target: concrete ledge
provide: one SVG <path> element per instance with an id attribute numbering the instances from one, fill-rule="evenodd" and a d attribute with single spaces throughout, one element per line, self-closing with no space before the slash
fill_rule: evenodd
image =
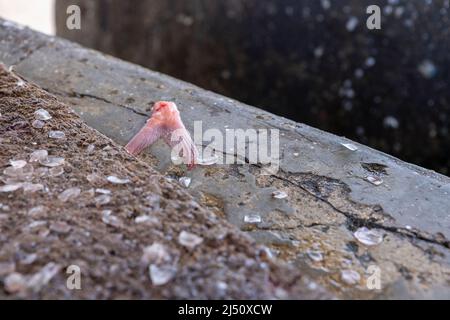
<path id="1" fill-rule="evenodd" d="M 259 165 L 220 165 L 205 167 L 186 173 L 170 165 L 169 150 L 161 143 L 155 144 L 143 158 L 167 176 L 176 177 L 186 174 L 193 179 L 188 191 L 202 203 L 271 249 L 276 256 L 301 268 L 306 268 L 316 274 L 317 281 L 340 297 L 409 297 L 413 292 L 449 297 L 448 282 L 450 271 L 449 241 L 450 237 L 450 178 L 407 163 L 367 147 L 307 126 L 271 114 L 172 78 L 82 47 L 61 39 L 48 37 L 27 29 L 22 29 L 0 19 L 0 61 L 13 66 L 20 75 L 44 88 L 72 106 L 87 124 L 121 144 L 125 144 L 147 119 L 152 102 L 159 100 L 171 100 L 176 102 L 186 125 L 192 132 L 194 120 L 203 120 L 203 129 L 217 128 L 225 132 L 225 128 L 276 128 L 280 130 L 281 168 L 276 175 L 263 176 Z M 354 232 L 361 227 L 375 229 L 384 234 L 382 244 L 366 247 L 355 239 Z M 382 275 L 383 291 L 369 290 L 364 282 L 369 265 L 379 266 Z M 361 274 L 361 281 L 351 287 L 342 278 L 342 269 L 351 269 Z M 261 215 L 262 223 L 250 228 L 242 219 L 249 214 Z M 289 198 L 276 202 L 270 195 L 274 190 L 284 190 Z M 378 176 L 384 181 L 377 187 L 366 180 L 366 176 Z M 341 143 L 352 143 L 359 148 L 354 152 L 343 147 Z M 320 252 L 321 259 L 311 259 L 311 252 Z"/>

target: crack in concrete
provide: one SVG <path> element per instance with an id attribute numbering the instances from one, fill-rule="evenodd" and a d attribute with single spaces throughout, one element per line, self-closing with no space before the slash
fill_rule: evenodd
<path id="1" fill-rule="evenodd" d="M 43 88 L 47 91 L 55 95 L 57 95 L 72 98 L 74 97 L 79 98 L 89 98 L 101 101 L 111 105 L 116 106 L 127 109 L 128 110 L 136 114 L 147 117 L 147 119 L 150 115 L 140 111 L 128 106 L 113 102 L 105 98 L 97 96 L 92 94 L 82 93 L 74 91 L 70 92 L 63 91 L 59 91 L 48 88 Z"/>
<path id="2" fill-rule="evenodd" d="M 337 227 L 341 226 L 341 224 L 329 223 L 331 224 L 321 223 L 301 224 L 301 223 L 294 226 L 284 227 L 261 226 L 258 225 L 258 230 L 278 231 L 294 230 L 304 228 L 323 227 Z"/>
<path id="3" fill-rule="evenodd" d="M 434 244 L 441 246 L 447 249 L 450 249 L 450 245 L 449 241 L 440 241 L 420 233 L 414 231 L 396 227 L 392 226 L 392 227 L 381 224 L 376 222 L 363 219 L 340 209 L 335 206 L 327 200 L 317 195 L 309 190 L 309 189 L 286 178 L 275 175 L 270 176 L 276 179 L 281 180 L 289 184 L 297 187 L 301 189 L 327 205 L 334 210 L 339 213 L 345 216 L 350 226 L 354 228 L 358 226 L 364 226 L 370 228 L 376 228 L 384 230 L 393 233 L 405 236 L 412 239 L 412 240 L 417 239 Z"/>

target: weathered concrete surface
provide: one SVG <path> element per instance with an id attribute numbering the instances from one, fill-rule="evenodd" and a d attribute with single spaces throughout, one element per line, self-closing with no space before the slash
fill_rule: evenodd
<path id="1" fill-rule="evenodd" d="M 279 173 L 269 176 L 260 175 L 260 165 L 218 165 L 198 168 L 191 172 L 184 173 L 169 164 L 168 147 L 159 142 L 149 149 L 151 156 L 146 158 L 168 176 L 190 175 L 193 181 L 188 190 L 201 202 L 214 210 L 267 246 L 280 258 L 312 270 L 322 284 L 341 297 L 406 297 L 428 295 L 436 297 L 449 297 L 450 179 L 446 177 L 404 162 L 359 144 L 359 151 L 351 152 L 340 145 L 347 140 L 271 114 L 174 79 L 84 48 L 69 42 L 49 38 L 41 45 L 42 36 L 4 24 L 0 29 L 0 60 L 14 66 L 18 73 L 45 88 L 71 105 L 88 124 L 121 144 L 125 144 L 147 119 L 152 102 L 159 100 L 172 100 L 177 103 L 186 126 L 191 130 L 195 120 L 203 120 L 203 129 L 214 128 L 279 128 L 281 133 L 281 167 Z M 355 239 L 353 233 L 361 225 L 384 232 L 383 243 L 368 248 Z M 366 289 L 367 267 L 374 264 L 380 267 L 383 288 L 381 292 Z M 344 269 L 356 270 L 362 277 L 357 285 L 350 286 L 340 279 L 340 272 Z M 263 222 L 252 228 L 243 223 L 243 217 L 249 213 L 258 213 Z M 276 200 L 271 197 L 271 191 L 281 189 L 288 193 L 288 199 Z M 376 187 L 364 179 L 369 175 L 380 176 L 385 182 Z M 323 257 L 322 261 L 315 261 L 308 257 L 308 251 L 320 251 Z M 23 37 L 37 40 L 21 48 L 16 45 Z"/>

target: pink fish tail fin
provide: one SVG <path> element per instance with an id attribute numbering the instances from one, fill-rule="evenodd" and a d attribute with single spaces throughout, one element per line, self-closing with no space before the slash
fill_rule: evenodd
<path id="1" fill-rule="evenodd" d="M 143 150 L 147 147 L 155 142 L 159 137 L 160 133 L 158 127 L 152 126 L 147 124 L 135 135 L 125 147 L 125 148 L 130 154 L 135 155 L 139 154 Z"/>

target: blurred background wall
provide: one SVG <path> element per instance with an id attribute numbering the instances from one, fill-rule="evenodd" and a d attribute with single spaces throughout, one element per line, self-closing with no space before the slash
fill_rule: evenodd
<path id="1" fill-rule="evenodd" d="M 450 175 L 450 147 L 449 124 L 450 109 L 449 0 L 215 0 L 140 0 L 132 1 L 110 0 L 57 0 L 55 10 L 57 35 L 76 41 L 84 45 L 171 75 L 286 117 L 347 137 L 420 165 Z M 79 4 L 82 13 L 81 30 L 67 30 L 66 25 L 66 9 L 69 4 Z M 366 7 L 373 4 L 379 5 L 382 11 L 381 30 L 367 30 L 366 25 Z"/>

